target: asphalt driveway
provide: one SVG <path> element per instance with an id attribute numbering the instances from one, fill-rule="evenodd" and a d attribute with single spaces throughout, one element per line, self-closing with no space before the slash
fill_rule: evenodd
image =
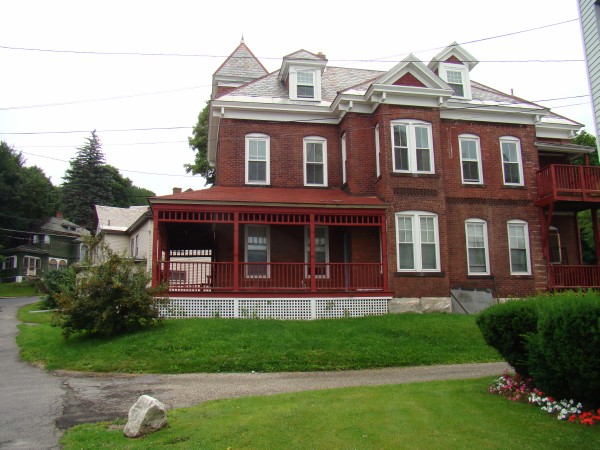
<path id="1" fill-rule="evenodd" d="M 462 379 L 498 375 L 510 367 L 504 363 L 475 364 L 332 372 L 156 375 L 133 375 L 93 374 L 63 371 L 49 372 L 19 361 L 15 338 L 17 332 L 16 309 L 37 299 L 0 299 L 0 384 L 0 449 L 56 449 L 63 430 L 77 424 L 126 417 L 129 409 L 141 394 L 148 394 L 160 400 L 169 408 L 185 407 L 221 398 L 262 395 L 353 386 L 392 384 L 451 379 Z"/>

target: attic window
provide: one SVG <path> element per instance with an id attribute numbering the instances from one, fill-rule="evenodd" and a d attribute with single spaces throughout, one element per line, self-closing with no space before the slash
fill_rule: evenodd
<path id="1" fill-rule="evenodd" d="M 314 72 L 297 72 L 297 98 L 307 98 L 312 99 L 316 96 L 314 95 L 315 89 L 314 76 Z"/>
<path id="2" fill-rule="evenodd" d="M 441 63 L 439 67 L 439 73 L 441 78 L 452 88 L 454 92 L 453 96 L 458 98 L 471 99 L 470 81 L 468 68 L 464 65 L 460 64 Z"/>

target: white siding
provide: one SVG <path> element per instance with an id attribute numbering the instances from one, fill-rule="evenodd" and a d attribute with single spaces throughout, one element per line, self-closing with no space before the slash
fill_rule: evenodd
<path id="1" fill-rule="evenodd" d="M 588 69 L 590 88 L 592 96 L 595 117 L 596 135 L 597 137 L 600 125 L 600 26 L 599 22 L 600 6 L 596 4 L 596 0 L 579 0 L 579 5 L 582 31 L 586 54 L 586 58 Z"/>

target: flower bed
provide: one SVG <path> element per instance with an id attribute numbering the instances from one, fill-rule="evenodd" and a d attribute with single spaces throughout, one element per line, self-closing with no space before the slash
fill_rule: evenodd
<path id="1" fill-rule="evenodd" d="M 582 411 L 582 404 L 573 400 L 556 400 L 537 389 L 532 384 L 531 378 L 525 379 L 518 374 L 505 373 L 489 385 L 488 392 L 493 394 L 503 396 L 512 401 L 524 402 L 541 407 L 542 410 L 554 415 L 560 420 L 567 420 L 570 422 L 577 422 L 588 425 L 600 424 L 600 408 L 596 411 Z"/>

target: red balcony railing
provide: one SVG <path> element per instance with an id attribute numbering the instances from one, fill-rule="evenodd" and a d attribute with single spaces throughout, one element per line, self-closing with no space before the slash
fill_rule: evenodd
<path id="1" fill-rule="evenodd" d="M 548 284 L 551 289 L 566 289 L 589 288 L 600 288 L 600 266 L 596 265 L 550 265 L 548 272 Z"/>
<path id="2" fill-rule="evenodd" d="M 537 172 L 537 177 L 539 199 L 553 201 L 559 200 L 588 201 L 600 201 L 600 167 L 568 165 L 551 165 Z"/>
<path id="3" fill-rule="evenodd" d="M 316 264 L 314 290 L 311 282 L 310 263 L 253 263 L 239 262 L 236 272 L 234 262 L 188 262 L 172 261 L 170 262 L 160 262 L 156 265 L 159 275 L 158 279 L 167 284 L 169 293 L 252 292 L 300 292 L 304 293 L 317 292 L 346 292 L 383 291 L 383 267 L 381 263 L 332 263 Z M 234 280 L 237 272 L 237 284 Z"/>

